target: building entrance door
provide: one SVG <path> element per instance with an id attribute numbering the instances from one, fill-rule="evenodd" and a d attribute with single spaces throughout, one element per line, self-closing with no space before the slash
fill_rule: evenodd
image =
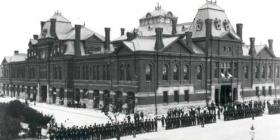
<path id="1" fill-rule="evenodd" d="M 41 96 L 42 102 L 46 102 L 47 98 L 47 86 L 41 86 Z"/>
<path id="2" fill-rule="evenodd" d="M 231 86 L 229 85 L 223 85 L 221 86 L 220 97 L 220 101 L 221 105 L 222 105 L 232 102 L 232 97 L 231 99 L 232 92 L 231 94 L 232 90 L 231 92 Z"/>

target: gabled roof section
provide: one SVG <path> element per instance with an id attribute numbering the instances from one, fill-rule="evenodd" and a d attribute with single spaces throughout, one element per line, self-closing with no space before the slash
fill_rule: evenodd
<path id="1" fill-rule="evenodd" d="M 22 53 L 18 53 L 20 54 L 16 54 L 12 56 L 6 56 L 5 55 L 4 60 L 6 60 L 7 63 L 14 62 L 16 62 L 25 61 L 25 60 L 27 57 L 27 55 Z"/>
<path id="2" fill-rule="evenodd" d="M 50 19 L 57 19 L 56 20 L 55 25 L 55 29 L 56 35 L 59 40 L 74 40 L 75 38 L 75 29 L 72 25 L 70 21 L 63 16 L 62 15 L 61 13 L 57 12 L 51 17 L 51 18 L 45 22 L 42 28 L 42 32 L 40 36 L 40 38 L 54 38 L 50 33 L 51 24 Z M 101 35 L 91 30 L 83 25 L 81 28 L 81 40 L 85 40 L 94 35 L 102 41 L 105 41 L 105 38 Z"/>
<path id="3" fill-rule="evenodd" d="M 101 35 L 95 32 L 84 26 L 82 26 L 81 29 L 81 38 L 79 39 L 84 40 L 85 40 L 89 38 L 93 35 L 94 35 L 102 41 L 106 41 L 105 40 L 104 36 Z M 61 34 L 58 36 L 59 40 L 74 40 L 75 38 L 75 28 L 72 28 L 71 31 L 65 34 Z"/>
<path id="4" fill-rule="evenodd" d="M 265 51 L 265 52 L 269 53 L 272 57 L 277 57 L 272 53 L 274 52 L 271 52 L 267 46 L 268 45 L 255 45 L 256 56 L 259 56 L 261 53 Z M 243 56 L 251 56 L 249 54 L 250 46 L 251 45 L 244 45 L 242 46 Z"/>
<path id="5" fill-rule="evenodd" d="M 155 46 L 156 38 L 154 37 L 138 37 L 133 40 L 131 41 L 123 41 L 123 42 L 130 50 L 135 51 L 155 51 L 154 46 Z M 163 40 L 164 48 L 170 45 L 170 44 L 178 39 L 178 37 L 167 37 L 163 38 Z"/>
<path id="6" fill-rule="evenodd" d="M 64 17 L 61 13 L 57 11 L 58 12 L 53 13 L 55 14 L 49 19 L 56 19 L 56 21 L 61 22 L 71 23 L 68 19 Z M 46 20 L 49 21 L 51 20 Z"/>

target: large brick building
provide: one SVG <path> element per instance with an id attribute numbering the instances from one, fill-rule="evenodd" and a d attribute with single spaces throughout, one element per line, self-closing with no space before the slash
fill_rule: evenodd
<path id="1" fill-rule="evenodd" d="M 177 24 L 177 18 L 172 12 L 163 10 L 158 4 L 153 11 L 148 13 L 139 20 L 139 27 L 128 33 L 122 28 L 120 37 L 114 40 L 110 40 L 110 28 L 105 28 L 105 37 L 89 29 L 83 25 L 72 26 L 70 21 L 57 12 L 48 20 L 41 22 L 41 30 L 40 35 L 34 35 L 28 45 L 27 55 L 21 54 L 16 51 L 13 56 L 5 57 L 2 64 L 1 88 L 5 94 L 55 104 L 65 104 L 70 101 L 84 103 L 91 108 L 97 108 L 100 104 L 107 105 L 111 103 L 117 106 L 125 106 L 132 112 L 135 106 L 150 105 L 166 106 L 170 104 L 190 104 L 194 101 L 213 102 L 223 104 L 228 102 L 239 101 L 247 97 L 276 96 L 280 88 L 280 59 L 275 56 L 273 49 L 273 40 L 268 40 L 268 45 L 255 45 L 255 38 L 250 38 L 250 45 L 244 45 L 242 35 L 243 24 L 237 24 L 235 29 L 225 14 L 225 10 L 218 6 L 215 2 L 207 1 L 198 11 L 192 22 Z"/>

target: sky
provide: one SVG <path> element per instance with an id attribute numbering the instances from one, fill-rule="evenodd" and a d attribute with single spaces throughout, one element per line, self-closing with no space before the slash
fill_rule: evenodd
<path id="1" fill-rule="evenodd" d="M 62 15 L 71 21 L 73 26 L 76 24 L 85 24 L 89 28 L 94 31 L 104 35 L 104 27 L 111 27 L 111 39 L 117 38 L 120 34 L 120 28 L 125 28 L 127 31 L 139 26 L 138 19 L 146 15 L 146 13 L 154 10 L 154 9 L 158 2 L 165 11 L 172 11 L 173 14 L 178 17 L 178 23 L 189 22 L 193 20 L 199 7 L 205 4 L 206 0 L 2 0 L 0 3 L 0 15 L 1 19 L 0 24 L 0 39 L 1 43 L 0 60 L 5 56 L 13 55 L 14 50 L 19 50 L 20 53 L 27 53 L 29 39 L 33 37 L 33 34 L 40 34 L 40 21 L 44 21 L 50 18 L 57 10 L 62 13 Z M 249 42 L 249 37 L 256 37 L 256 44 L 267 44 L 267 39 L 274 39 L 274 50 L 276 55 L 280 57 L 280 19 L 278 15 L 280 12 L 280 1 L 276 0 L 217 0 L 217 4 L 224 9 L 231 23 L 235 27 L 235 23 L 243 23 L 243 39 L 247 45 Z"/>

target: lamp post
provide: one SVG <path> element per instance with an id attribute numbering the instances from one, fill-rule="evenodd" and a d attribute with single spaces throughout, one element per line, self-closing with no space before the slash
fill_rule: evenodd
<path id="1" fill-rule="evenodd" d="M 253 125 L 250 127 L 249 135 L 250 133 L 251 137 L 251 140 L 254 140 L 255 133 L 255 129 Z"/>

